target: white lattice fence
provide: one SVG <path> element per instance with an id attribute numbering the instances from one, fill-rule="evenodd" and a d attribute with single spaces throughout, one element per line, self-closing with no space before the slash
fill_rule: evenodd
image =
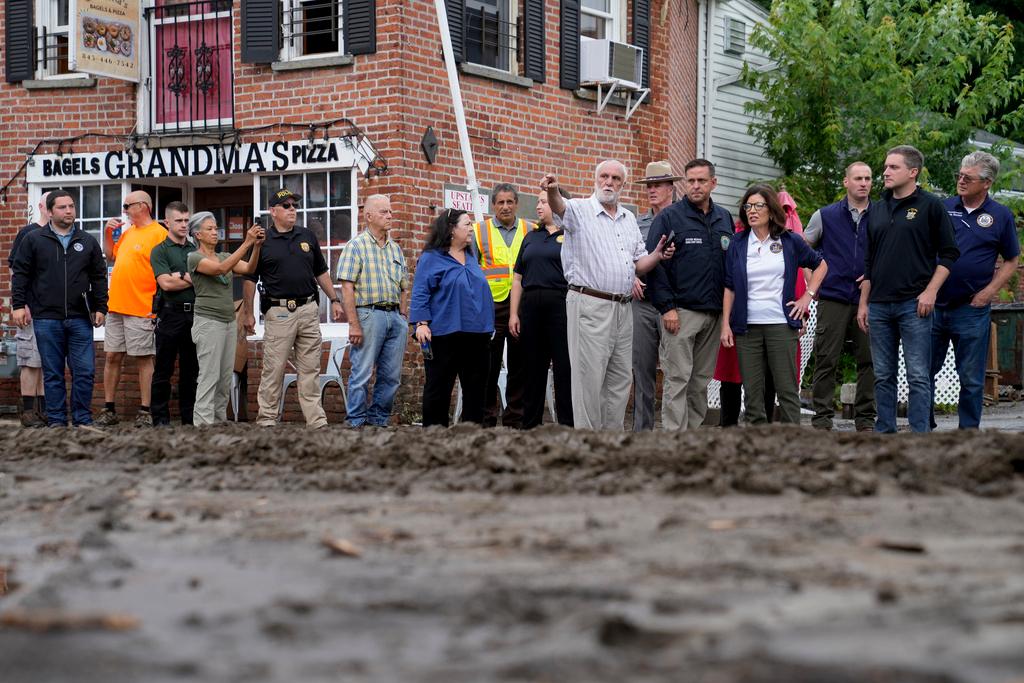
<path id="1" fill-rule="evenodd" d="M 957 404 L 960 387 L 955 367 L 955 360 L 951 344 L 943 367 L 936 377 L 936 386 L 934 399 L 936 404 Z M 812 352 L 817 318 L 817 302 L 812 302 L 805 331 L 800 340 L 801 361 L 798 375 L 802 381 L 805 368 Z M 904 402 L 908 400 L 909 390 L 903 358 L 903 352 L 901 343 L 898 362 L 897 401 Z M 719 380 L 712 380 L 708 386 L 708 407 L 717 408 L 721 406 L 719 393 L 720 385 Z"/>

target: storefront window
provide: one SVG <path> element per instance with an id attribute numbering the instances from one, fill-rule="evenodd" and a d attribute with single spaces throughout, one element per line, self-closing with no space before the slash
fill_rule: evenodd
<path id="1" fill-rule="evenodd" d="M 103 234 L 103 228 L 109 218 L 121 217 L 122 189 L 121 183 L 61 187 L 53 187 L 43 188 L 42 192 L 59 189 L 69 192 L 75 200 L 76 210 L 76 226 L 84 230 L 95 237 L 102 246 Z"/>

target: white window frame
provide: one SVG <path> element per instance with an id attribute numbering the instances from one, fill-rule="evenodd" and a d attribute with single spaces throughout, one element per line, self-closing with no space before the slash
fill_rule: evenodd
<path id="1" fill-rule="evenodd" d="M 72 2 L 68 0 L 68 24 L 61 25 L 57 23 L 58 19 L 57 5 L 59 0 L 35 0 L 35 23 L 40 34 L 44 28 L 48 35 L 63 35 L 68 39 L 69 61 L 70 70 L 70 55 L 72 34 L 70 22 L 75 21 Z M 57 73 L 54 68 L 38 64 L 36 68 L 36 78 L 43 80 L 59 80 L 88 78 L 89 74 L 81 72 L 71 71 L 66 74 Z M 39 35 L 34 37 L 33 48 L 36 59 L 40 54 Z"/>
<path id="2" fill-rule="evenodd" d="M 580 9 L 581 15 L 585 14 L 605 21 L 607 30 L 605 39 L 608 39 L 619 42 L 628 42 L 626 39 L 625 23 L 626 9 L 625 4 L 626 0 L 609 0 L 610 12 L 604 12 L 587 7 L 581 0 L 580 5 Z M 582 37 L 589 38 L 587 35 Z"/>
<path id="3" fill-rule="evenodd" d="M 463 50 L 466 55 L 467 63 L 508 73 L 515 75 L 519 75 L 518 51 L 519 43 L 524 38 L 519 32 L 520 0 L 498 0 L 499 3 L 503 2 L 507 3 L 507 21 L 508 25 L 515 28 L 516 34 L 508 47 L 508 53 L 507 58 L 508 64 L 508 68 L 500 68 L 485 64 L 479 64 L 468 60 L 468 41 L 464 41 Z"/>
<path id="4" fill-rule="evenodd" d="M 284 21 L 284 18 L 289 16 L 291 12 L 301 12 L 302 0 L 282 0 L 282 46 L 280 54 L 280 61 L 298 61 L 319 58 L 346 55 L 343 26 L 345 20 L 343 8 L 343 0 L 335 0 L 338 7 L 339 17 L 336 29 L 339 49 L 334 52 L 303 54 L 297 40 L 290 35 L 289 30 L 292 23 Z"/>
<path id="5" fill-rule="evenodd" d="M 52 182 L 33 185 L 29 191 L 30 205 L 35 208 L 44 193 L 58 189 L 64 189 L 74 194 L 76 213 L 75 226 L 85 229 L 82 224 L 86 220 L 100 222 L 99 233 L 93 235 L 102 247 L 104 239 L 104 227 L 109 218 L 123 218 L 122 204 L 125 198 L 131 190 L 130 183 L 119 180 L 107 180 L 97 179 L 97 182 L 72 182 L 68 183 Z M 100 216 L 86 219 L 82 217 L 83 204 L 81 200 L 83 187 L 102 186 L 119 189 L 119 199 L 117 203 L 117 213 L 113 215 L 104 215 L 102 198 L 100 204 Z"/>

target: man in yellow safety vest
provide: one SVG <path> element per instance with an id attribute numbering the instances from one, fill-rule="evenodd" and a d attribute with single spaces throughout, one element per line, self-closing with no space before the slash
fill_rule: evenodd
<path id="1" fill-rule="evenodd" d="M 522 423 L 523 367 L 519 342 L 508 331 L 514 266 L 523 240 L 529 229 L 527 222 L 516 216 L 519 196 L 515 187 L 507 182 L 495 186 L 491 194 L 494 217 L 473 225 L 475 242 L 480 264 L 490 287 L 494 303 L 495 332 L 490 345 L 490 364 L 486 390 L 484 426 L 492 427 L 497 425 L 499 414 L 503 426 L 519 429 Z M 503 414 L 499 404 L 498 383 L 504 358 L 506 365 L 506 404 Z"/>

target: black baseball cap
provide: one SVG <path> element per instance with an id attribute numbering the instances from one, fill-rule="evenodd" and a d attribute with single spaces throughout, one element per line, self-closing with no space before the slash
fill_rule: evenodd
<path id="1" fill-rule="evenodd" d="M 302 197 L 301 195 L 297 194 L 286 188 L 282 188 L 272 195 L 268 203 L 270 207 L 276 206 L 289 199 L 293 199 L 296 201 L 301 201 Z"/>

